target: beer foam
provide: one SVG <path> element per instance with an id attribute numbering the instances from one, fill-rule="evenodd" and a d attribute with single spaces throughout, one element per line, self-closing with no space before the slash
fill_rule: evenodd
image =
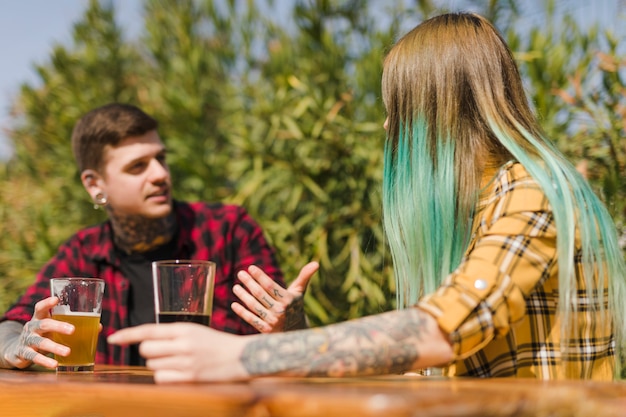
<path id="1" fill-rule="evenodd" d="M 100 317 L 100 313 L 92 312 L 81 312 L 71 311 L 70 307 L 65 305 L 58 305 L 54 307 L 53 306 L 52 313 L 54 315 L 64 315 L 95 317 Z"/>

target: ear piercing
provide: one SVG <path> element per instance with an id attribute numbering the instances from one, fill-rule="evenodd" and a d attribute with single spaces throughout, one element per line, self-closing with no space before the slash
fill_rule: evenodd
<path id="1" fill-rule="evenodd" d="M 93 199 L 94 203 L 94 209 L 98 209 L 104 206 L 108 203 L 108 199 L 105 193 L 100 192 L 98 193 L 97 193 Z"/>

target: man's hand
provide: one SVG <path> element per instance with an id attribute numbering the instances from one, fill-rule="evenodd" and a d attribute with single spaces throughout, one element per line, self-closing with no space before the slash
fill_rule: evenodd
<path id="1" fill-rule="evenodd" d="M 268 333 L 308 328 L 304 311 L 304 295 L 309 282 L 319 267 L 318 262 L 310 262 L 303 267 L 298 276 L 287 289 L 280 286 L 259 268 L 255 266 L 250 266 L 247 271 L 239 271 L 238 277 L 245 287 L 238 285 L 234 286 L 233 291 L 243 304 L 236 302 L 231 304 L 232 310 L 245 321 L 263 333 Z"/>
<path id="2" fill-rule="evenodd" d="M 70 348 L 50 340 L 51 333 L 56 332 L 64 334 L 73 334 L 74 326 L 64 322 L 53 320 L 50 316 L 50 309 L 58 303 L 58 298 L 50 297 L 38 302 L 35 306 L 33 318 L 23 326 L 20 333 L 19 328 L 20 324 L 15 322 L 6 322 L 1 324 L 0 334 L 2 358 L 2 366 L 7 367 L 25 368 L 33 364 L 37 364 L 50 369 L 57 367 L 57 360 L 46 356 L 49 352 L 66 357 L 70 352 Z"/>

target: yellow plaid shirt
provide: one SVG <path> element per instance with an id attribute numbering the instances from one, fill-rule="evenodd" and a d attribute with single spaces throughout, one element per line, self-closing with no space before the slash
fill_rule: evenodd
<path id="1" fill-rule="evenodd" d="M 556 256 L 556 231 L 550 206 L 544 193 L 519 163 L 508 163 L 498 173 L 485 189 L 481 196 L 474 224 L 475 231 L 463 262 L 445 281 L 436 292 L 421 299 L 418 306 L 433 315 L 442 329 L 450 336 L 455 354 L 455 361 L 443 370 L 444 375 L 488 377 L 503 377 L 512 376 L 545 379 L 577 378 L 611 380 L 614 374 L 614 341 L 610 321 L 588 308 L 588 300 L 577 262 L 578 310 L 573 317 L 573 338 L 561 353 L 561 329 L 558 308 L 558 266 Z M 606 290 L 603 302 L 608 303 Z"/>

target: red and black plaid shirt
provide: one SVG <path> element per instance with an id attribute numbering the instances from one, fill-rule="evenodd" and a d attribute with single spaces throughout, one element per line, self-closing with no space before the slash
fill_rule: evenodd
<path id="1" fill-rule="evenodd" d="M 210 327 L 236 334 L 249 334 L 258 332 L 231 311 L 230 304 L 237 299 L 231 290 L 238 281 L 236 273 L 252 264 L 259 266 L 278 283 L 284 286 L 284 278 L 275 258 L 275 253 L 265 240 L 262 230 L 243 208 L 233 205 L 175 202 L 174 206 L 179 228 L 174 258 L 211 260 L 217 264 L 215 282 L 214 307 Z M 98 343 L 96 362 L 104 364 L 129 364 L 129 348 L 110 345 L 106 342 L 106 337 L 119 329 L 129 326 L 128 300 L 130 283 L 120 270 L 120 259 L 114 247 L 112 229 L 109 221 L 80 231 L 59 247 L 57 254 L 39 271 L 35 282 L 17 302 L 5 314 L 0 321 L 12 320 L 24 323 L 32 318 L 35 302 L 50 296 L 49 279 L 55 277 L 98 277 L 104 279 L 106 284 L 101 320 L 103 327 Z"/>

